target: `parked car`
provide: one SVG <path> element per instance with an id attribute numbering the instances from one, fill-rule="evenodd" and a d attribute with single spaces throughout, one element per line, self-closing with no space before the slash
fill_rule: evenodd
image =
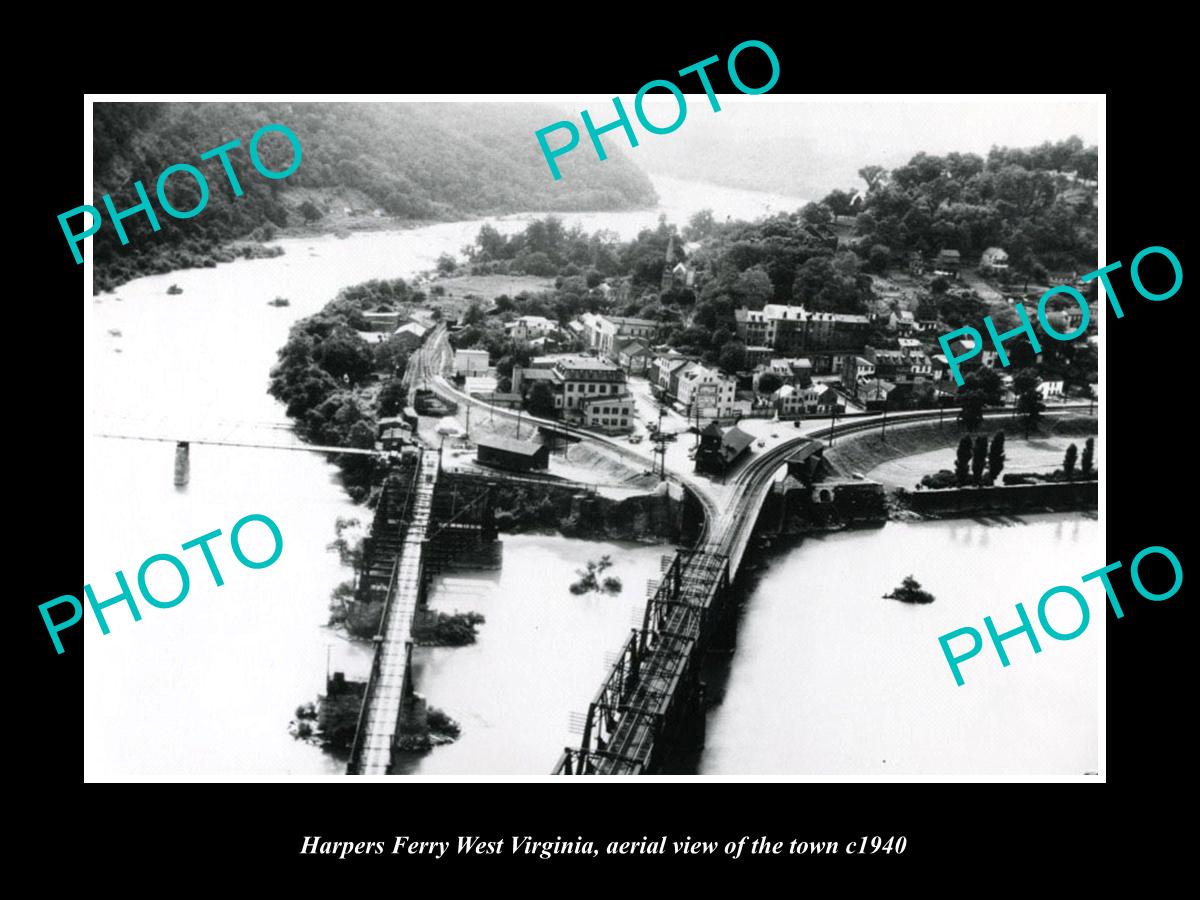
<path id="1" fill-rule="evenodd" d="M 633 444 L 641 443 L 642 439 L 642 435 L 638 434 L 631 434 L 629 437 L 629 442 Z"/>

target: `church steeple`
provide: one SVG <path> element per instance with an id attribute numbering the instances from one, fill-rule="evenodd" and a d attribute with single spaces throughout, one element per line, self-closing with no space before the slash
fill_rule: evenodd
<path id="1" fill-rule="evenodd" d="M 673 287 L 674 281 L 673 267 L 675 262 L 676 256 L 674 241 L 674 235 L 670 234 L 666 250 L 661 283 L 661 291 L 665 293 Z"/>

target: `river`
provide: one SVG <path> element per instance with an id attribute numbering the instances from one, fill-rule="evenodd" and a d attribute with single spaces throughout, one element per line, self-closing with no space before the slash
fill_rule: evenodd
<path id="1" fill-rule="evenodd" d="M 111 633 L 104 637 L 89 612 L 85 617 L 85 778 L 106 779 L 225 777 L 257 779 L 340 774 L 344 763 L 287 734 L 295 708 L 323 691 L 327 666 L 361 679 L 371 666 L 369 649 L 344 640 L 324 626 L 331 588 L 351 575 L 327 549 L 338 516 L 367 518 L 369 513 L 349 502 L 324 458 L 305 452 L 192 446 L 190 485 L 174 488 L 172 444 L 85 437 L 85 576 L 101 601 L 117 594 L 116 569 L 134 583 L 141 562 L 156 553 L 175 552 L 187 560 L 193 583 L 186 601 L 168 610 L 140 604 L 143 618 L 135 623 L 122 605 L 107 609 Z M 507 216 L 390 232 L 280 240 L 286 255 L 143 278 L 91 301 L 87 363 L 89 418 L 84 431 L 294 443 L 281 407 L 265 393 L 269 370 L 292 322 L 319 310 L 340 288 L 374 278 L 407 277 L 433 266 L 440 253 L 457 253 L 488 222 L 505 232 L 518 231 L 530 216 Z M 431 592 L 435 609 L 476 609 L 488 617 L 476 646 L 418 651 L 417 689 L 463 724 L 462 739 L 405 766 L 418 774 L 546 774 L 571 736 L 567 714 L 584 711 L 603 675 L 605 657 L 618 649 L 644 602 L 645 583 L 666 548 L 607 544 L 541 536 L 505 536 L 504 569 L 489 576 L 454 575 Z M 723 216 L 749 217 L 802 204 L 802 200 L 654 177 L 661 207 L 634 212 L 563 215 L 568 225 L 612 229 L 625 239 L 654 224 L 661 212 L 679 223 L 703 207 Z M 739 741 L 779 717 L 750 702 L 741 708 L 738 691 L 754 692 L 756 652 L 736 656 L 726 704 L 713 711 L 703 771 L 756 771 L 769 763 Z M 237 564 L 227 542 L 233 522 L 255 512 L 277 521 L 285 546 L 277 563 L 257 571 Z M 575 570 L 603 553 L 612 554 L 624 586 L 619 597 L 572 597 L 566 590 Z M 777 665 L 779 647 L 755 630 L 772 628 L 771 611 L 781 603 L 768 586 L 750 600 L 742 647 L 763 640 L 763 666 Z M 998 674 L 976 691 L 1003 690 L 1049 659 L 1081 654 L 1074 641 Z M 224 533 L 211 545 L 225 585 L 215 586 L 196 550 L 179 551 L 180 544 L 217 529 Z M 935 585 L 936 609 L 902 611 L 931 618 L 930 641 L 940 633 L 931 621 L 953 607 L 947 585 Z M 157 596 L 174 597 L 179 584 L 159 566 L 151 570 L 150 587 Z M 978 556 L 976 577 L 984 581 L 1009 567 L 1006 557 Z M 815 549 L 877 538 L 848 535 L 804 545 L 793 558 L 809 558 Z M 967 525 L 930 525 L 928 541 L 941 542 Z M 816 645 L 826 647 L 853 618 L 828 628 Z M 249 529 L 246 548 L 253 559 L 266 556 Z M 951 628 L 1003 609 L 991 604 Z M 739 738 L 752 710 L 766 716 Z M 1022 528 L 988 536 L 998 544 Z M 279 295 L 291 301 L 287 308 L 267 305 Z M 184 293 L 165 294 L 173 283 Z"/>
<path id="2" fill-rule="evenodd" d="M 324 628 L 331 588 L 351 575 L 329 551 L 336 517 L 370 516 L 347 500 L 325 459 L 310 453 L 192 446 L 190 485 L 179 491 L 172 485 L 173 445 L 87 437 L 95 432 L 293 443 L 282 407 L 265 393 L 268 372 L 292 322 L 318 310 L 343 287 L 374 278 L 407 277 L 432 267 L 441 253 L 457 254 L 487 222 L 507 233 L 519 231 L 532 215 L 512 215 L 389 232 L 279 240 L 286 255 L 142 278 L 92 300 L 87 363 L 90 426 L 85 422 L 85 576 L 101 601 L 119 593 L 114 571 L 121 570 L 134 585 L 141 561 L 219 528 L 224 534 L 212 546 L 225 585 L 214 585 L 196 548 L 182 553 L 193 576 L 189 596 L 175 608 L 157 609 L 141 603 L 142 620 L 135 623 L 124 606 L 107 609 L 111 633 L 102 636 L 90 612 L 80 625 L 85 631 L 85 775 L 90 779 L 187 776 L 263 777 L 341 773 L 343 764 L 286 733 L 294 710 L 323 692 L 326 666 L 365 678 L 370 652 Z M 419 690 L 465 725 L 459 745 L 439 749 L 409 769 L 420 772 L 549 771 L 570 736 L 567 713 L 583 711 L 602 677 L 604 658 L 622 643 L 662 549 L 508 535 L 504 569 L 494 583 L 479 578 L 470 605 L 489 617 L 476 647 L 419 652 Z M 642 211 L 563 214 L 566 224 L 609 229 L 628 239 L 663 215 L 680 223 L 702 208 L 741 218 L 798 206 L 802 200 L 655 177 L 661 205 Z M 270 515 L 284 536 L 284 552 L 272 567 L 254 571 L 236 563 L 226 542 L 233 523 L 250 512 Z M 565 591 L 576 569 L 603 553 L 612 553 L 625 588 L 619 597 L 575 598 Z M 149 572 L 151 592 L 170 599 L 180 586 L 170 567 L 160 563 Z M 434 590 L 430 603 L 439 608 L 454 602 L 454 592 Z M 518 574 L 538 571 L 536 584 L 521 583 Z M 287 308 L 266 305 L 278 295 L 291 301 Z"/>
<path id="3" fill-rule="evenodd" d="M 1097 649 L 1106 607 L 1103 590 L 1082 585 L 1080 576 L 1101 566 L 1102 539 L 1098 521 L 1079 514 L 1037 514 L 1014 518 L 886 524 L 883 528 L 832 533 L 776 549 L 749 589 L 726 684 L 714 680 L 724 699 L 708 713 L 706 745 L 697 770 L 700 774 L 919 775 L 1078 775 L 1097 770 Z M 982 617 L 991 615 L 999 633 L 1020 625 L 1014 605 L 1021 601 L 1037 627 L 1037 600 L 1054 585 L 1073 585 L 1088 598 L 1093 619 L 1084 634 L 1072 641 L 1054 641 L 1038 630 L 1042 651 L 1037 655 L 1021 634 L 1005 642 L 1011 665 L 1004 669 L 990 646 L 961 666 L 965 685 L 956 685 L 937 638 L 966 625 L 977 628 L 988 642 Z M 881 598 L 911 573 L 936 599 L 931 605 L 911 605 Z M 1048 603 L 1049 621 L 1065 634 L 1079 625 L 1079 610 L 1068 597 Z"/>

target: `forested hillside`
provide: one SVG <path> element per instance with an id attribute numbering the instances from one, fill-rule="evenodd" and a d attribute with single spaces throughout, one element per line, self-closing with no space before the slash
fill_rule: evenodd
<path id="1" fill-rule="evenodd" d="M 656 197 L 648 179 L 614 148 L 606 162 L 580 152 L 567 178 L 552 180 L 533 133 L 561 116 L 554 108 L 535 104 L 102 103 L 94 106 L 95 207 L 105 211 L 100 196 L 110 192 L 118 211 L 138 203 L 132 182 L 141 179 L 163 227 L 155 234 L 141 213 L 124 220 L 131 242 L 122 247 L 108 218 L 94 240 L 97 290 L 109 289 L 140 275 L 208 264 L 254 250 L 229 246 L 233 240 L 269 238 L 279 228 L 321 219 L 346 205 L 364 205 L 406 221 L 451 219 L 524 210 L 558 211 L 616 209 L 652 204 Z M 195 165 L 207 175 L 210 191 L 207 207 L 192 219 L 172 219 L 160 209 L 154 195 L 158 173 L 175 162 Z M 268 122 L 290 127 L 302 142 L 303 162 L 295 173 L 283 180 L 267 181 L 252 167 L 247 150 L 251 135 Z M 243 145 L 229 155 L 245 194 L 234 198 L 218 158 L 200 162 L 199 153 L 236 139 Z M 177 209 L 191 209 L 199 198 L 192 178 L 178 174 L 169 181 L 168 198 Z M 269 135 L 261 144 L 265 164 L 277 169 L 286 167 L 292 152 L 282 135 Z"/>

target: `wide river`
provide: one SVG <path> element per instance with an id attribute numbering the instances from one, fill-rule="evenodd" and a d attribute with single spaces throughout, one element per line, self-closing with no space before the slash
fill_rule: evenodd
<path id="1" fill-rule="evenodd" d="M 281 407 L 265 393 L 269 369 L 294 320 L 317 311 L 343 287 L 373 278 L 409 277 L 470 242 L 485 221 L 511 233 L 530 217 L 507 216 L 390 232 L 279 241 L 285 256 L 142 278 L 91 302 L 86 397 L 92 415 L 85 425 L 85 576 L 100 601 L 118 595 L 117 569 L 135 586 L 139 564 L 155 553 L 174 552 L 186 559 L 193 581 L 186 601 L 166 610 L 140 603 L 143 618 L 135 623 L 123 605 L 106 609 L 111 634 L 104 636 L 88 613 L 85 628 L 85 774 L 88 779 L 309 776 L 341 773 L 344 764 L 287 734 L 294 709 L 323 691 L 327 667 L 361 679 L 370 668 L 370 652 L 325 628 L 330 589 L 351 575 L 327 549 L 337 516 L 368 518 L 340 491 L 333 468 L 315 453 L 194 445 L 188 488 L 172 486 L 173 444 L 91 437 L 107 433 L 295 444 Z M 1009 529 L 970 523 L 904 525 L 810 541 L 776 559 L 751 593 L 723 704 L 712 710 L 702 773 L 766 772 L 1079 771 L 1095 767 L 1095 631 L 1029 659 L 1016 649 L 1010 670 L 982 655 L 967 666 L 967 687 L 956 689 L 937 650 L 936 635 L 1004 611 L 1101 564 L 1094 521 L 1032 521 Z M 488 618 L 474 647 L 417 651 L 417 690 L 462 723 L 462 739 L 413 763 L 415 774 L 546 774 L 572 736 L 568 716 L 583 710 L 644 603 L 645 585 L 667 548 L 606 544 L 543 536 L 505 536 L 504 568 L 486 576 L 453 575 L 436 583 L 430 602 L 438 609 L 477 609 Z M 564 221 L 629 237 L 664 214 L 681 224 L 699 208 L 740 219 L 798 206 L 802 200 L 655 177 L 661 207 L 637 212 L 563 215 Z M 252 512 L 269 515 L 279 525 L 285 548 L 275 565 L 256 571 L 236 563 L 227 542 L 233 523 Z M 567 590 L 577 568 L 607 552 L 625 586 L 619 596 L 573 597 Z M 911 570 L 939 597 L 932 607 L 912 609 L 877 598 Z M 211 545 L 225 584 L 216 587 L 196 549 L 180 552 L 180 544 L 218 529 L 223 533 Z M 179 591 L 169 565 L 150 569 L 149 588 L 168 600 Z M 249 557 L 263 559 L 270 545 L 248 527 L 243 536 Z M 857 566 L 860 554 L 892 565 Z M 266 305 L 277 295 L 290 299 L 288 308 Z"/>

